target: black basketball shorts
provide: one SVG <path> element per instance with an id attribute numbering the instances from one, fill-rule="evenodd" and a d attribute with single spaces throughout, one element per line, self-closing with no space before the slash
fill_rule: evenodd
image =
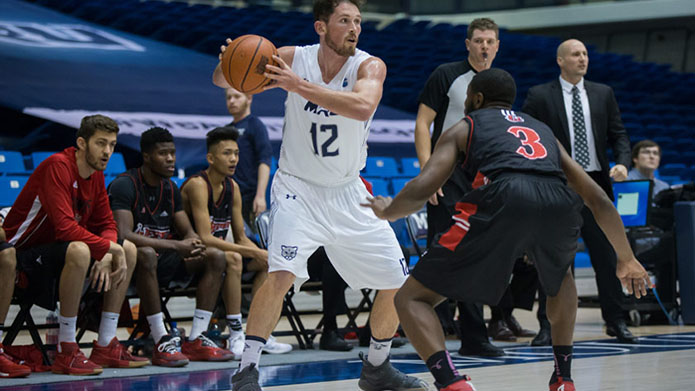
<path id="1" fill-rule="evenodd" d="M 443 296 L 461 301 L 474 302 L 496 305 L 501 298 L 510 280 L 515 260 L 526 254 L 536 263 L 541 283 L 549 296 L 556 295 L 567 271 L 574 259 L 582 221 L 580 213 L 583 203 L 580 197 L 558 177 L 518 173 L 505 173 L 500 175 L 491 183 L 469 192 L 456 205 L 456 212 L 452 217 L 450 229 L 436 237 L 429 250 L 413 269 L 412 276 L 426 287 Z"/>

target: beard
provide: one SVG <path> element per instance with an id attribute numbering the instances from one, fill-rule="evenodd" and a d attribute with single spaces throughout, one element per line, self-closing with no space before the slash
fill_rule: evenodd
<path id="1" fill-rule="evenodd" d="M 355 47 L 348 46 L 346 43 L 341 46 L 335 42 L 331 38 L 330 31 L 327 27 L 326 38 L 326 42 L 327 46 L 339 55 L 349 57 L 355 55 L 356 49 Z"/>
<path id="2" fill-rule="evenodd" d="M 105 165 L 103 168 L 99 166 L 100 162 L 100 159 L 92 155 L 88 142 L 87 144 L 85 153 L 86 161 L 90 167 L 98 171 L 104 171 L 105 169 Z"/>

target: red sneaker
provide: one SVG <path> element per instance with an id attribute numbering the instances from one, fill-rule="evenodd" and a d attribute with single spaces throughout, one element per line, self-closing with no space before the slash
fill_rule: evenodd
<path id="1" fill-rule="evenodd" d="M 81 351 L 76 343 L 60 342 L 61 351 L 56 353 L 55 359 L 51 368 L 52 373 L 74 375 L 95 375 L 103 373 L 103 368 L 87 359 L 87 358 Z"/>
<path id="2" fill-rule="evenodd" d="M 12 357 L 5 353 L 3 345 L 0 342 L 0 378 L 9 378 L 24 377 L 28 376 L 31 372 L 31 370 L 28 366 L 15 363 L 12 358 Z"/>
<path id="3" fill-rule="evenodd" d="M 220 348 L 211 340 L 203 334 L 201 334 L 194 341 L 185 340 L 182 346 L 182 353 L 192 361 L 228 361 L 234 359 L 234 354 L 228 350 Z"/>
<path id="4" fill-rule="evenodd" d="M 91 361 L 103 367 L 120 368 L 137 368 L 145 366 L 150 363 L 148 359 L 143 357 L 137 357 L 130 354 L 124 346 L 119 343 L 118 339 L 115 336 L 108 345 L 104 347 L 98 345 L 96 340 L 93 343 L 93 348 L 90 357 Z"/>
<path id="5" fill-rule="evenodd" d="M 552 391 L 573 391 L 577 390 L 575 388 L 572 380 L 564 379 L 562 377 L 558 377 L 558 379 L 555 383 L 551 384 L 550 383 L 549 390 Z"/>
<path id="6" fill-rule="evenodd" d="M 443 391 L 477 391 L 473 385 L 470 381 L 470 377 L 466 375 L 458 377 L 451 383 L 445 387 L 443 387 L 435 382 L 438 390 Z"/>
<path id="7" fill-rule="evenodd" d="M 166 335 L 161 338 L 159 343 L 155 347 L 152 358 L 152 362 L 154 365 L 168 367 L 181 367 L 186 365 L 189 363 L 189 359 L 179 351 L 178 344 L 180 341 L 180 337 L 173 337 L 170 335 Z"/>

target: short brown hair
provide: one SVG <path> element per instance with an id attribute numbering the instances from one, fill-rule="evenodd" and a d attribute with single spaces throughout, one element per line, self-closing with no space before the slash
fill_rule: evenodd
<path id="1" fill-rule="evenodd" d="M 647 139 L 640 141 L 636 143 L 632 149 L 631 153 L 631 157 L 633 161 L 637 158 L 641 149 L 651 147 L 657 147 L 659 152 L 659 155 L 661 155 L 661 147 L 655 142 L 651 140 Z"/>
<path id="2" fill-rule="evenodd" d="M 493 20 L 489 18 L 477 18 L 472 21 L 469 25 L 467 31 L 467 38 L 470 39 L 473 37 L 473 32 L 477 29 L 482 31 L 489 30 L 493 30 L 495 33 L 497 38 L 499 39 L 499 28 L 497 24 Z"/>
<path id="3" fill-rule="evenodd" d="M 348 2 L 354 5 L 360 10 L 365 1 L 366 0 L 315 0 L 314 2 L 313 9 L 314 21 L 321 21 L 328 22 L 329 18 L 333 13 L 338 5 L 344 2 Z"/>
<path id="4" fill-rule="evenodd" d="M 112 119 L 104 115 L 96 114 L 97 115 L 85 116 L 82 120 L 76 135 L 77 139 L 81 137 L 87 141 L 92 137 L 97 130 L 101 130 L 110 133 L 118 133 L 119 129 L 118 124 Z"/>

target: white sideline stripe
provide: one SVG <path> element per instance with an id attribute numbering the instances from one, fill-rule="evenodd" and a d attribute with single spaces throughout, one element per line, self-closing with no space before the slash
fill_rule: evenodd
<path id="1" fill-rule="evenodd" d="M 15 245 L 18 240 L 22 237 L 28 228 L 36 217 L 39 211 L 41 210 L 42 206 L 40 201 L 38 195 L 37 195 L 27 216 L 25 220 L 21 225 L 16 233 L 9 241 L 10 244 Z"/>

